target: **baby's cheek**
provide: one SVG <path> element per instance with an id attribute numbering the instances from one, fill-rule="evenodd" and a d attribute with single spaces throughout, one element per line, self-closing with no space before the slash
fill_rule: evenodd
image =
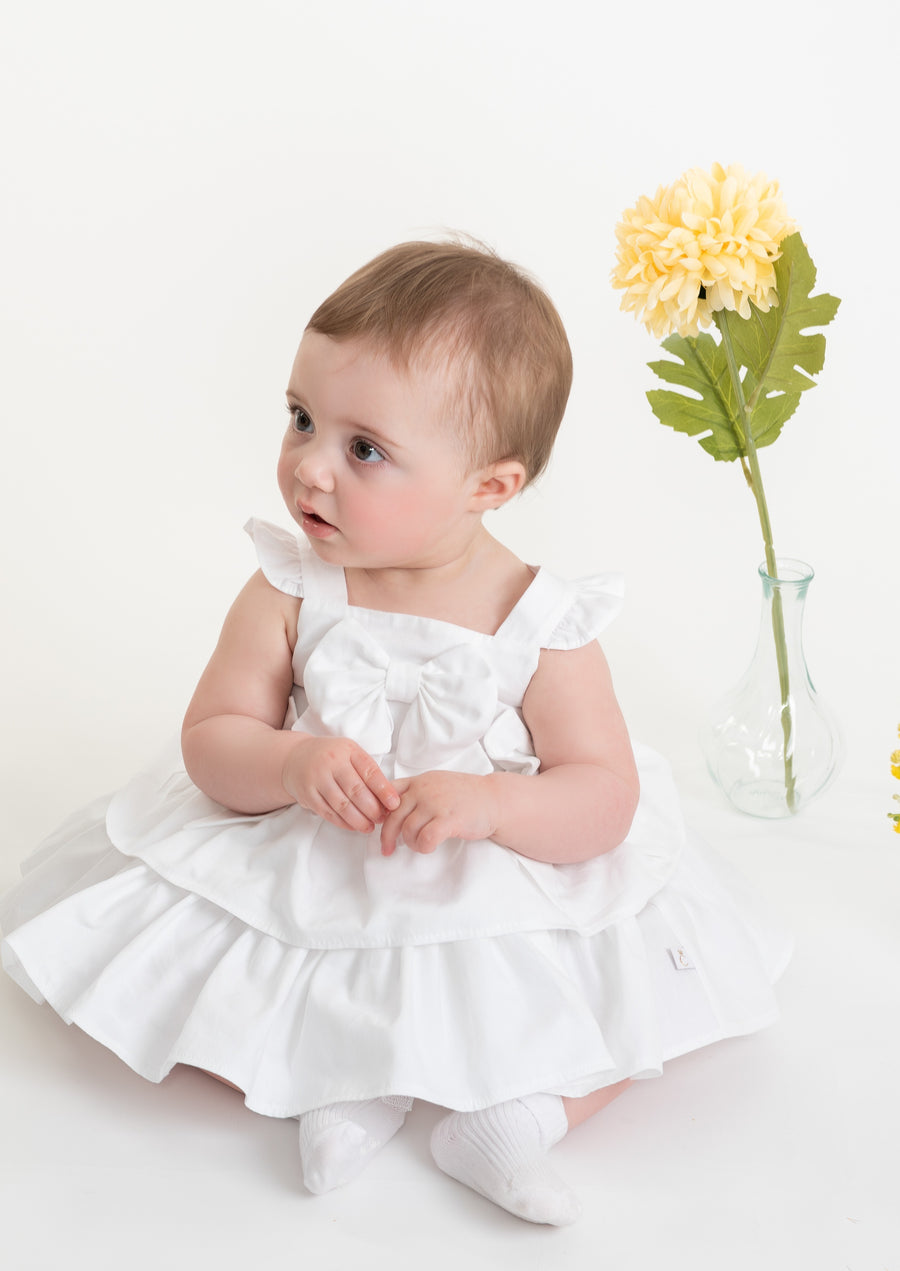
<path id="1" fill-rule="evenodd" d="M 372 528 L 376 533 L 400 547 L 407 541 L 412 543 L 421 531 L 421 526 L 428 523 L 429 513 L 428 501 L 415 493 L 406 491 L 393 493 L 388 503 L 380 502 L 371 508 L 369 517 Z"/>
<path id="2" fill-rule="evenodd" d="M 283 448 L 279 458 L 276 472 L 279 489 L 286 503 L 292 508 L 294 501 L 293 496 L 294 470 L 295 464 L 290 454 Z"/>
<path id="3" fill-rule="evenodd" d="M 418 527 L 432 527 L 448 519 L 448 501 L 443 497 L 443 492 L 439 490 L 435 491 L 422 486 L 404 490 L 395 504 L 395 508 L 402 509 L 403 519 Z"/>

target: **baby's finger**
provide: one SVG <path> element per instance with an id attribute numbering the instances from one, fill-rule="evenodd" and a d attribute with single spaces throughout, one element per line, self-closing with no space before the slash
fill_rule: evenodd
<path id="1" fill-rule="evenodd" d="M 365 818 L 361 818 L 356 824 L 352 824 L 329 804 L 324 800 L 311 800 L 307 807 L 312 812 L 323 820 L 342 829 L 363 832 L 370 832 L 374 827 L 371 822 L 366 822 Z"/>
<path id="2" fill-rule="evenodd" d="M 402 841 L 404 824 L 412 808 L 401 802 L 397 809 L 387 815 L 382 825 L 380 839 L 382 855 L 389 856 L 393 854 L 398 844 Z"/>
<path id="3" fill-rule="evenodd" d="M 416 818 L 415 829 L 404 826 L 403 836 L 405 841 L 410 848 L 420 854 L 432 854 L 448 836 L 443 821 L 437 818 Z"/>
<path id="4" fill-rule="evenodd" d="M 338 780 L 334 777 L 320 793 L 325 808 L 324 815 L 333 824 L 359 832 L 367 833 L 372 831 L 375 827 L 373 819 L 360 809 L 349 793 L 342 786 Z"/>
<path id="5" fill-rule="evenodd" d="M 388 817 L 382 829 L 381 846 L 383 855 L 391 855 L 400 841 L 418 854 L 430 854 L 446 839 L 444 820 L 434 816 L 426 809 L 404 800 L 397 812 Z"/>
<path id="6" fill-rule="evenodd" d="M 357 812 L 371 822 L 370 829 L 383 820 L 386 814 L 384 806 L 375 796 L 353 765 L 334 773 L 334 779 L 341 794 Z M 345 815 L 344 807 L 337 807 Z"/>
<path id="7" fill-rule="evenodd" d="M 400 796 L 397 790 L 387 778 L 373 758 L 364 751 L 360 750 L 352 756 L 353 767 L 362 779 L 368 789 L 378 801 L 381 806 L 389 812 L 399 807 L 400 803 Z"/>

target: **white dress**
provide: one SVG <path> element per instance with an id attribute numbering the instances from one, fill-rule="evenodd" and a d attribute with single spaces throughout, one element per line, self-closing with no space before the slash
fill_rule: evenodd
<path id="1" fill-rule="evenodd" d="M 255 816 L 234 815 L 192 785 L 176 747 L 122 790 L 71 817 L 23 866 L 24 879 L 0 902 L 3 966 L 24 989 L 114 1051 L 139 1074 L 158 1082 L 179 1062 L 211 1070 L 241 1088 L 251 1109 L 280 1118 L 336 1101 L 407 1095 L 465 1111 L 537 1091 L 578 1096 L 627 1077 L 657 1075 L 667 1059 L 716 1040 L 757 1030 L 776 1017 L 772 985 L 790 957 L 787 941 L 685 828 L 667 765 L 652 751 L 636 746 L 643 795 L 627 841 L 594 861 L 562 865 L 535 862 L 494 843 L 447 840 L 434 854 L 380 854 L 379 837 L 340 830 L 297 806 Z M 621 607 L 621 585 L 614 575 L 566 583 L 541 570 L 495 636 L 441 621 L 349 607 L 343 571 L 320 561 L 297 535 L 251 521 L 261 568 L 274 587 L 302 599 L 294 661 L 295 686 L 285 727 L 352 737 L 378 760 L 389 779 L 435 768 L 481 773 L 538 771 L 520 705 L 542 648 L 571 649 L 592 640 Z"/>

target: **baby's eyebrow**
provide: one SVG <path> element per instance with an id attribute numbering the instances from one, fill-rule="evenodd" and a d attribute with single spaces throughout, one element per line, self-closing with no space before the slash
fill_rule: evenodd
<path id="1" fill-rule="evenodd" d="M 374 425 L 370 422 L 361 422 L 353 417 L 347 416 L 338 418 L 334 421 L 336 425 L 350 434 L 361 437 L 384 446 L 396 452 L 406 452 L 410 447 L 401 443 L 384 431 L 380 426 Z"/>
<path id="2" fill-rule="evenodd" d="M 370 426 L 358 425 L 355 421 L 347 420 L 347 427 L 356 433 L 391 450 L 405 452 L 408 448 L 379 430 Z"/>

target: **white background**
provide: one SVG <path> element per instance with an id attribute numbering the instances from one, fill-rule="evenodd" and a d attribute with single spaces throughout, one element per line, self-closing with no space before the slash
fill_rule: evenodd
<path id="1" fill-rule="evenodd" d="M 0 551 L 3 555 L 1 884 L 12 881 L 18 859 L 75 804 L 120 783 L 174 731 L 230 601 L 255 564 L 241 525 L 252 514 L 286 522 L 273 481 L 287 372 L 308 314 L 354 268 L 391 243 L 448 229 L 468 231 L 534 272 L 557 302 L 574 348 L 576 381 L 552 468 L 537 488 L 492 520 L 492 529 L 526 559 L 574 576 L 614 567 L 628 576 L 628 606 L 605 644 L 633 732 L 669 755 L 690 799 L 740 845 L 749 824 L 723 809 L 700 767 L 694 734 L 700 712 L 738 677 L 751 655 L 758 616 L 761 543 L 754 506 L 737 465 L 715 464 L 694 441 L 661 428 L 644 399 L 657 347 L 609 288 L 616 221 L 624 208 L 689 167 L 734 162 L 777 178 L 819 269 L 819 287 L 843 298 L 819 382 L 762 460 L 779 554 L 807 559 L 817 569 L 807 612 L 807 652 L 814 681 L 842 722 L 848 757 L 821 813 L 821 835 L 842 825 L 829 857 L 836 888 L 852 887 L 862 848 L 875 893 L 897 898 L 899 844 L 886 825 L 893 785 L 887 764 L 900 718 L 900 598 L 896 376 L 896 14 L 875 4 L 619 5 L 607 11 L 587 2 L 366 0 L 160 0 L 141 6 L 114 0 L 35 0 L 6 5 L 0 56 L 2 274 L 0 278 Z M 785 831 L 753 825 L 760 854 L 734 857 L 774 893 L 784 872 L 788 908 L 802 896 L 802 872 Z M 20 1036 L 40 1054 L 38 1032 L 73 1046 L 3 988 Z M 806 829 L 805 861 L 816 870 L 815 834 Z M 896 967 L 895 924 L 883 934 Z"/>

